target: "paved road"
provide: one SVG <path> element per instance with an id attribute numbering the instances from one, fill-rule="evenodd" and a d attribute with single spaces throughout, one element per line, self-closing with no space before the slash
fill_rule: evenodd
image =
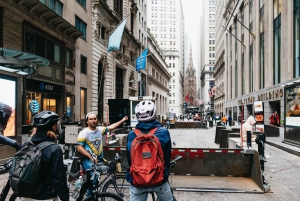
<path id="1" fill-rule="evenodd" d="M 266 154 L 270 156 L 265 164 L 266 179 L 269 183 L 271 187 L 271 191 L 267 193 L 263 194 L 232 193 L 208 192 L 192 192 L 174 191 L 174 194 L 178 201 L 198 201 L 213 200 L 236 201 L 262 200 L 282 201 L 280 200 L 296 201 L 300 201 L 300 190 L 299 192 L 300 176 L 299 172 L 300 168 L 300 157 L 294 155 L 269 145 L 266 145 Z M 179 147 L 183 148 L 187 147 L 198 148 L 216 148 L 219 146 L 214 143 L 215 131 L 215 126 L 214 128 L 204 129 L 170 129 L 171 138 L 172 138 L 176 145 L 172 147 Z M 0 176 L 0 185 L 2 188 L 8 176 L 9 175 L 5 174 Z"/>

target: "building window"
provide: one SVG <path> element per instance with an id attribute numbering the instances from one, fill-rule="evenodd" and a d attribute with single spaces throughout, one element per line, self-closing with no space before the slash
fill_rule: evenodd
<path id="1" fill-rule="evenodd" d="M 294 70 L 293 77 L 295 78 L 300 76 L 300 59 L 299 61 L 300 55 L 300 1 L 296 0 L 294 0 L 294 38 L 293 36 L 294 44 Z"/>
<path id="2" fill-rule="evenodd" d="M 134 25 L 134 13 L 131 13 L 130 24 L 130 30 L 132 35 L 133 35 Z"/>
<path id="3" fill-rule="evenodd" d="M 251 44 L 249 48 L 249 92 L 253 92 L 253 44 Z"/>
<path id="4" fill-rule="evenodd" d="M 244 74 L 244 52 L 242 52 L 241 61 L 241 78 L 243 78 Z M 242 91 L 242 95 L 246 94 L 245 93 L 244 88 L 244 83 L 245 85 L 244 79 L 241 79 L 242 85 L 242 89 L 241 87 Z"/>
<path id="5" fill-rule="evenodd" d="M 62 17 L 63 5 L 60 1 L 56 0 L 50 0 L 52 1 L 48 0 L 49 1 L 45 0 L 40 0 L 40 2 L 41 2 L 51 9 L 53 11 L 58 14 L 58 15 Z"/>
<path id="6" fill-rule="evenodd" d="M 80 70 L 81 68 L 81 73 L 86 74 L 87 74 L 87 57 L 86 57 L 82 55 L 81 56 L 81 63 Z"/>
<path id="7" fill-rule="evenodd" d="M 104 67 L 102 62 L 100 60 L 98 63 L 98 119 L 102 122 L 104 114 L 103 110 L 104 106 L 104 75 Z"/>
<path id="8" fill-rule="evenodd" d="M 86 0 L 76 0 L 82 7 L 86 9 Z"/>
<path id="9" fill-rule="evenodd" d="M 85 22 L 80 19 L 79 17 L 75 16 L 75 27 L 84 34 L 83 35 L 83 36 L 80 37 L 85 40 L 86 40 L 86 26 L 87 26 Z"/>
<path id="10" fill-rule="evenodd" d="M 123 17 L 123 0 L 114 0 L 114 10 L 118 16 L 122 19 Z"/>
<path id="11" fill-rule="evenodd" d="M 66 49 L 66 67 L 69 68 L 73 68 L 73 51 L 69 49 Z"/>
<path id="12" fill-rule="evenodd" d="M 87 114 L 87 89 L 85 88 L 81 88 L 80 91 L 80 115 L 81 119 L 85 119 L 85 115 Z"/>
<path id="13" fill-rule="evenodd" d="M 123 86 L 124 88 L 123 79 L 123 70 L 120 68 L 116 67 L 116 99 L 123 99 Z"/>
<path id="14" fill-rule="evenodd" d="M 273 30 L 273 56 L 274 60 L 273 71 L 273 84 L 277 84 L 280 83 L 280 66 L 281 58 L 280 60 L 281 54 L 281 50 L 280 52 L 281 46 L 281 4 L 281 0 L 274 0 L 273 3 L 274 7 L 274 11 Z"/>
<path id="15" fill-rule="evenodd" d="M 264 33 L 261 33 L 260 36 L 260 89 L 263 89 L 264 87 L 265 74 L 264 73 L 265 69 L 264 68 Z"/>

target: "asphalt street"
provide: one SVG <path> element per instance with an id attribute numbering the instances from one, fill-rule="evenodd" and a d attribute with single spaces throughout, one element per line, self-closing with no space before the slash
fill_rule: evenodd
<path id="1" fill-rule="evenodd" d="M 246 201 L 251 200 L 270 200 L 275 201 L 279 200 L 300 201 L 300 191 L 298 191 L 300 178 L 299 170 L 300 168 L 300 157 L 282 150 L 273 146 L 266 144 L 265 149 L 266 154 L 269 156 L 265 165 L 265 178 L 270 185 L 271 189 L 268 193 L 261 194 L 241 193 L 208 192 L 198 192 L 174 191 L 174 195 L 178 201 L 193 201 L 216 200 L 222 200 L 226 201 L 237 200 L 239 201 L 244 200 Z M 217 148 L 220 146 L 214 143 L 215 133 L 215 127 L 211 128 L 205 129 L 170 129 L 170 134 L 173 142 L 175 142 L 174 148 L 178 147 L 183 148 Z M 7 180 L 9 174 L 0 175 L 0 186 L 3 187 Z M 148 200 L 151 200 L 149 196 Z"/>

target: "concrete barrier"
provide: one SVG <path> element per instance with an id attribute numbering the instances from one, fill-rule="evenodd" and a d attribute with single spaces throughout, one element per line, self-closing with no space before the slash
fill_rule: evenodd
<path id="1" fill-rule="evenodd" d="M 280 136 L 280 132 L 279 128 L 275 126 L 265 125 L 264 126 L 264 132 L 266 137 L 278 137 Z"/>
<path id="2" fill-rule="evenodd" d="M 170 172 L 175 175 L 172 180 L 172 187 L 176 186 L 176 190 L 181 188 L 188 189 L 197 189 L 201 188 L 210 189 L 213 191 L 224 190 L 224 188 L 237 192 L 243 192 L 262 193 L 264 192 L 258 152 L 255 151 L 253 155 L 244 155 L 242 149 L 213 149 L 183 148 L 172 149 L 171 160 L 180 155 L 183 157 L 177 162 L 175 167 L 170 168 Z M 117 152 L 125 163 L 127 163 L 126 147 L 104 147 L 104 153 L 106 160 L 113 160 Z M 215 182 L 216 180 L 221 181 L 225 181 L 219 184 Z M 190 175 L 187 178 L 186 175 Z M 242 183 L 235 183 L 240 182 Z"/>
<path id="3" fill-rule="evenodd" d="M 202 128 L 207 128 L 207 124 L 206 122 L 198 121 L 188 121 L 180 122 L 182 121 L 177 121 L 174 125 L 173 127 L 171 125 L 171 128 Z"/>
<path id="4" fill-rule="evenodd" d="M 221 137 L 220 142 L 220 148 L 228 148 L 228 139 L 229 133 L 230 133 L 234 132 L 230 129 L 222 129 Z"/>
<path id="5" fill-rule="evenodd" d="M 223 129 L 226 129 L 226 127 L 225 127 L 221 125 L 222 126 L 218 126 L 216 127 L 215 136 L 215 141 L 214 142 L 218 144 L 220 143 L 222 132 Z"/>

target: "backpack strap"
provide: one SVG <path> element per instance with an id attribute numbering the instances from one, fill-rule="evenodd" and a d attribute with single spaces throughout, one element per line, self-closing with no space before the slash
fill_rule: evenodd
<path id="1" fill-rule="evenodd" d="M 49 141 L 45 141 L 40 143 L 36 146 L 41 150 L 42 150 L 47 147 L 53 144 L 57 144 L 56 143 Z"/>
<path id="2" fill-rule="evenodd" d="M 25 142 L 28 143 L 29 143 L 37 147 L 38 147 L 39 150 L 42 150 L 50 145 L 55 144 L 57 144 L 51 141 L 46 141 L 42 142 L 37 145 L 32 142 L 32 137 L 31 137 Z"/>
<path id="3" fill-rule="evenodd" d="M 154 135 L 158 128 L 154 128 L 152 129 L 148 132 L 147 133 L 143 133 L 140 129 L 135 129 L 133 130 L 136 136 L 144 134 Z"/>

